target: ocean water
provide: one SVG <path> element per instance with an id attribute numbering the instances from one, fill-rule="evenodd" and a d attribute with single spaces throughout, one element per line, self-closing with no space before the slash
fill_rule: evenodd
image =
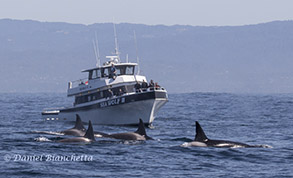
<path id="1" fill-rule="evenodd" d="M 147 134 L 155 139 L 146 141 L 124 141 L 101 138 L 97 138 L 95 142 L 88 144 L 66 144 L 55 141 L 66 136 L 41 134 L 40 131 L 54 132 L 71 128 L 73 123 L 69 122 L 45 121 L 41 119 L 41 112 L 43 108 L 68 105 L 72 102 L 66 98 L 64 94 L 39 94 L 0 94 L 0 163 L 1 177 L 66 177 L 70 176 L 79 177 L 201 177 L 293 177 L 293 94 L 264 95 L 208 93 L 170 94 L 168 103 L 160 110 L 152 128 L 147 128 Z M 273 148 L 227 148 L 183 147 L 179 145 L 193 140 L 195 135 L 195 121 L 199 121 L 207 136 L 212 139 L 221 139 L 241 142 L 254 145 L 259 144 L 269 145 Z M 135 131 L 137 127 L 117 126 L 106 126 L 94 125 L 94 130 L 109 133 Z"/>

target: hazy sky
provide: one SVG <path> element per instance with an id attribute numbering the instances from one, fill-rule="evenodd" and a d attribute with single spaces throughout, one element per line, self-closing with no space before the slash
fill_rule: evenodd
<path id="1" fill-rule="evenodd" d="M 177 24 L 200 25 L 208 26 L 215 25 L 238 25 L 253 24 L 278 20 L 293 20 L 293 0 L 0 0 L 0 19 L 4 18 L 19 19 L 28 19 L 53 22 L 64 22 L 88 24 L 106 22 L 112 22 L 114 17 L 116 23 L 125 22 L 134 23 L 149 24 L 153 25 L 158 24 L 172 25 Z"/>

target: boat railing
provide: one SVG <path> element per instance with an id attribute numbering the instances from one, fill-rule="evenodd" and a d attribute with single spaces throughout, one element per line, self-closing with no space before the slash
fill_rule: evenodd
<path id="1" fill-rule="evenodd" d="M 81 79 L 74 81 L 72 81 L 68 82 L 68 89 L 74 88 L 75 87 L 84 85 L 88 85 L 88 78 L 83 78 L 85 79 Z"/>
<path id="2" fill-rule="evenodd" d="M 134 92 L 138 93 L 137 92 L 145 93 L 143 92 L 148 92 L 156 90 L 166 90 L 162 87 L 158 86 L 159 87 L 154 87 L 142 88 L 138 89 L 134 88 Z"/>
<path id="3" fill-rule="evenodd" d="M 166 90 L 162 87 L 149 87 L 147 88 L 142 88 L 138 90 L 134 88 L 133 87 L 133 91 L 127 92 L 124 93 L 119 95 L 118 93 L 118 95 L 116 94 L 110 95 L 112 96 L 107 96 L 103 98 L 100 99 L 106 99 L 118 97 L 129 95 L 137 94 L 141 94 L 144 93 L 151 92 L 159 90 Z"/>

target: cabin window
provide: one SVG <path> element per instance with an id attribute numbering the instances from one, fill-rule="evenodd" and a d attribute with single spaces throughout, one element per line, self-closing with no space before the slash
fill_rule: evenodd
<path id="1" fill-rule="evenodd" d="M 89 76 L 88 77 L 90 81 L 92 79 L 93 71 L 89 71 Z"/>
<path id="2" fill-rule="evenodd" d="M 125 66 L 117 66 L 116 69 L 117 69 L 116 72 L 117 75 L 125 75 Z"/>
<path id="3" fill-rule="evenodd" d="M 126 92 L 128 92 L 129 93 L 134 91 L 134 85 L 127 85 L 126 88 Z"/>
<path id="4" fill-rule="evenodd" d="M 111 68 L 104 68 L 103 70 L 102 68 L 101 74 L 102 72 L 102 77 L 108 77 L 109 75 L 109 69 Z"/>
<path id="5" fill-rule="evenodd" d="M 134 73 L 134 66 L 127 66 L 126 69 L 126 73 L 124 74 L 129 75 L 133 75 Z"/>
<path id="6" fill-rule="evenodd" d="M 116 74 L 117 76 L 122 75 L 133 75 L 134 73 L 134 66 L 115 66 L 116 68 Z"/>
<path id="7" fill-rule="evenodd" d="M 92 101 L 98 100 L 105 97 L 112 97 L 112 94 L 109 93 L 108 89 L 102 91 L 93 93 L 92 94 L 88 94 L 83 96 L 76 96 L 74 105 L 84 103 Z M 134 87 L 134 85 L 129 85 L 127 86 L 122 86 L 109 89 L 112 91 L 112 92 L 114 96 L 120 96 L 126 93 L 132 92 Z"/>
<path id="8" fill-rule="evenodd" d="M 116 75 L 123 75 L 123 70 L 122 72 L 121 67 L 116 67 Z"/>
<path id="9" fill-rule="evenodd" d="M 99 78 L 101 77 L 101 71 L 99 70 L 93 70 L 92 73 L 92 79 Z"/>
<path id="10" fill-rule="evenodd" d="M 123 94 L 126 93 L 126 88 L 127 87 L 124 86 L 120 87 L 112 88 L 112 91 L 114 95 L 118 96 Z M 121 88 L 121 93 L 120 91 Z"/>

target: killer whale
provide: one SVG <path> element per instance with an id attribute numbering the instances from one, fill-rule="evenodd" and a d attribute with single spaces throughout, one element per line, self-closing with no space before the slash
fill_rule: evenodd
<path id="1" fill-rule="evenodd" d="M 140 120 L 139 118 L 139 122 L 138 129 L 134 132 L 118 133 L 106 135 L 105 137 L 117 139 L 126 140 L 145 140 L 152 139 L 151 137 L 147 136 L 145 129 L 144 124 L 141 118 Z"/>
<path id="2" fill-rule="evenodd" d="M 95 138 L 92 125 L 91 121 L 89 121 L 88 129 L 87 130 L 84 136 L 83 137 L 79 137 L 69 138 L 59 140 L 58 142 L 91 142 L 95 141 Z"/>
<path id="3" fill-rule="evenodd" d="M 86 130 L 79 115 L 77 113 L 76 115 L 76 119 L 75 126 L 73 128 L 65 130 L 60 132 L 61 133 L 65 135 L 80 136 L 84 136 L 86 132 Z M 108 134 L 100 132 L 94 132 L 95 137 L 106 137 Z"/>
<path id="4" fill-rule="evenodd" d="M 35 131 L 32 133 L 37 133 L 53 135 L 63 135 L 80 136 L 84 136 L 86 132 L 86 130 L 83 124 L 79 115 L 77 114 L 76 113 L 76 117 L 75 126 L 73 128 L 61 131 Z"/>
<path id="5" fill-rule="evenodd" d="M 231 141 L 225 140 L 213 140 L 208 138 L 200 125 L 196 120 L 196 134 L 193 142 L 187 142 L 181 145 L 181 146 L 186 147 L 192 146 L 203 147 L 212 147 L 231 148 L 241 148 L 258 147 L 268 148 L 271 146 L 265 145 L 249 145 L 244 143 Z"/>
<path id="6" fill-rule="evenodd" d="M 61 133 L 65 135 L 80 136 L 84 136 L 86 131 L 85 127 L 84 127 L 80 117 L 77 113 L 76 115 L 76 119 L 75 126 L 73 128 L 65 130 L 60 132 Z"/>

